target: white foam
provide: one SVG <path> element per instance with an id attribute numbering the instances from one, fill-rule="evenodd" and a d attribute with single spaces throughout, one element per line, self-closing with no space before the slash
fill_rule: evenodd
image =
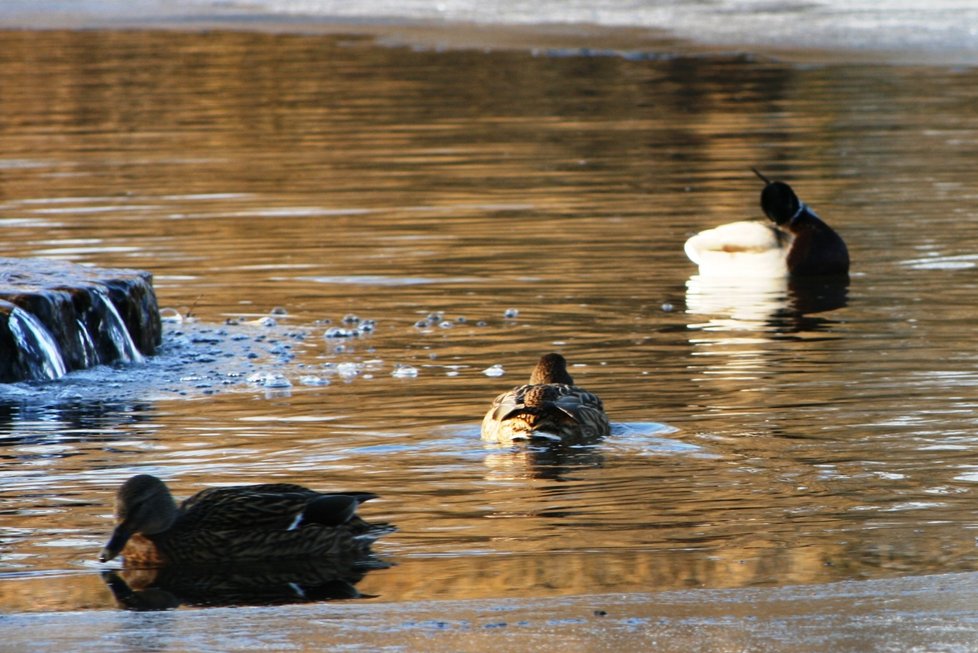
<path id="1" fill-rule="evenodd" d="M 54 338 L 41 322 L 34 315 L 15 306 L 10 312 L 9 323 L 10 330 L 16 341 L 18 350 L 30 356 L 31 371 L 34 378 L 52 380 L 63 377 L 67 372 L 58 346 Z"/>

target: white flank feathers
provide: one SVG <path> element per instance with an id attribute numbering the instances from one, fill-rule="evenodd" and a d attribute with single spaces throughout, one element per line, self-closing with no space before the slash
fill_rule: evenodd
<path id="1" fill-rule="evenodd" d="M 686 241 L 684 248 L 689 259 L 698 265 L 700 274 L 706 276 L 717 276 L 782 277 L 788 274 L 785 256 L 788 240 L 780 240 L 774 227 L 762 222 L 752 221 L 738 221 L 700 232 Z"/>

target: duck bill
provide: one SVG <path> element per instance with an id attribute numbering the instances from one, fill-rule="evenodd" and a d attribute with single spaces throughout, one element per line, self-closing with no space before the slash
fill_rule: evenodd
<path id="1" fill-rule="evenodd" d="M 751 166 L 751 170 L 755 173 L 755 175 L 759 178 L 766 184 L 770 184 L 772 183 L 768 178 L 755 168 Z"/>
<path id="2" fill-rule="evenodd" d="M 114 559 L 121 552 L 132 535 L 132 531 L 124 523 L 117 525 L 110 539 L 101 552 L 99 556 L 99 561 L 104 563 Z"/>

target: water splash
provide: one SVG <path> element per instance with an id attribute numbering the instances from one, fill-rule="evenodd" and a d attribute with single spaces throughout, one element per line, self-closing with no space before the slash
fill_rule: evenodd
<path id="1" fill-rule="evenodd" d="M 104 310 L 99 328 L 102 338 L 112 343 L 118 354 L 117 360 L 126 363 L 144 363 L 145 358 L 135 345 L 129 332 L 118 311 L 105 292 L 99 289 L 94 289 L 92 293 L 94 299 L 102 304 Z"/>
<path id="2" fill-rule="evenodd" d="M 53 380 L 63 377 L 67 371 L 58 346 L 51 334 L 34 315 L 15 306 L 10 312 L 9 323 L 10 330 L 15 339 L 18 350 L 22 354 L 28 369 L 29 378 L 36 380 Z"/>
<path id="3" fill-rule="evenodd" d="M 75 322 L 77 327 L 76 336 L 82 356 L 82 364 L 85 369 L 98 363 L 98 354 L 95 344 L 90 335 L 81 321 L 76 319 Z"/>

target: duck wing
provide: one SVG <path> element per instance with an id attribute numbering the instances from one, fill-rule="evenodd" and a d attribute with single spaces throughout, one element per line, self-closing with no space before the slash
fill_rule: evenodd
<path id="1" fill-rule="evenodd" d="M 566 389 L 554 403 L 554 406 L 580 426 L 580 432 L 583 437 L 595 437 L 608 435 L 610 431 L 610 423 L 604 409 L 602 400 L 595 394 L 576 386 L 566 386 Z"/>
<path id="2" fill-rule="evenodd" d="M 370 493 L 324 494 L 298 485 L 288 484 L 262 484 L 206 489 L 184 501 L 180 508 L 181 515 L 178 524 L 179 528 L 217 531 L 226 530 L 293 530 L 305 523 L 315 523 L 332 526 L 345 523 L 354 517 L 358 504 L 377 496 Z"/>
<path id="3" fill-rule="evenodd" d="M 490 409 L 492 418 L 497 421 L 502 421 L 524 412 L 541 409 L 554 403 L 561 398 L 560 384 L 524 384 L 496 397 Z"/>
<path id="4" fill-rule="evenodd" d="M 497 397 L 491 409 L 492 419 L 498 422 L 518 416 L 526 418 L 536 416 L 541 424 L 546 418 L 561 415 L 565 418 L 580 424 L 607 423 L 601 399 L 596 395 L 577 386 L 565 384 L 527 384 L 516 388 Z"/>

